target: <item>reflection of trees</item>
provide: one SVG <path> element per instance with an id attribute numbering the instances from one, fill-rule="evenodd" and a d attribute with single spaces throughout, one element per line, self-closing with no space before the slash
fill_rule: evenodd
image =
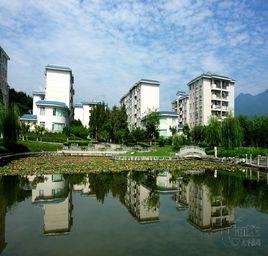
<path id="1" fill-rule="evenodd" d="M 14 203 L 23 201 L 27 198 L 31 196 L 31 191 L 27 191 L 23 189 L 23 185 L 26 183 L 25 178 L 24 178 L 17 176 L 4 176 L 0 177 L 0 202 L 6 206 L 7 208 L 11 207 Z"/>
<path id="2" fill-rule="evenodd" d="M 156 211 L 159 207 L 160 206 L 159 199 L 159 193 L 155 191 L 150 191 L 149 197 L 145 199 L 143 203 L 146 207 L 148 211 L 151 210 Z"/>
<path id="3" fill-rule="evenodd" d="M 64 177 L 69 180 L 71 185 L 76 185 L 83 184 L 87 177 L 93 194 L 95 194 L 97 199 L 103 203 L 105 198 L 110 191 L 114 197 L 118 197 L 119 198 L 121 202 L 123 202 L 127 187 L 127 181 L 126 177 L 128 172 L 114 173 L 108 172 L 110 173 L 103 173 L 93 174 L 95 173 L 87 174 L 81 174 L 77 175 L 77 174 L 73 175 L 69 174 L 70 175 L 65 175 Z"/>
<path id="4" fill-rule="evenodd" d="M 224 199 L 227 206 L 232 207 L 241 207 L 246 208 L 253 207 L 260 210 L 264 212 L 268 212 L 268 187 L 264 181 L 257 182 L 256 180 L 252 180 L 246 179 L 245 174 L 241 173 L 226 172 L 224 171 L 219 172 L 216 180 L 211 171 L 207 171 L 203 174 L 191 176 L 191 179 L 197 184 L 201 184 L 203 183 L 209 187 L 211 199 L 221 195 Z"/>

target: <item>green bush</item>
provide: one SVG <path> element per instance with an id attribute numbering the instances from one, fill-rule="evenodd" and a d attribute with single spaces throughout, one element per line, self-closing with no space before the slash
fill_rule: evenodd
<path id="1" fill-rule="evenodd" d="M 159 147 L 164 147 L 166 142 L 165 138 L 162 136 L 160 136 L 158 140 Z"/>
<path id="2" fill-rule="evenodd" d="M 173 150 L 178 150 L 183 146 L 188 144 L 188 142 L 187 137 L 183 134 L 181 135 L 177 135 L 173 136 L 172 142 Z"/>
<path id="3" fill-rule="evenodd" d="M 250 147 L 242 147 L 231 149 L 226 149 L 222 147 L 218 147 L 218 157 L 232 157 L 245 158 L 246 154 L 248 155 L 248 159 L 249 158 L 251 154 L 253 158 L 257 157 L 258 155 L 267 156 L 268 154 L 268 149 L 264 148 Z M 205 150 L 207 155 L 214 155 L 214 148 L 208 147 L 206 147 Z"/>
<path id="4" fill-rule="evenodd" d="M 138 142 L 137 145 L 139 145 L 144 148 L 148 148 L 151 147 L 150 143 L 146 142 Z"/>

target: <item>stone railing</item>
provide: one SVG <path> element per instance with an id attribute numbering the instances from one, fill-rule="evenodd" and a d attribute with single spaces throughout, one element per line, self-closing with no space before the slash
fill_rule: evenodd
<path id="1" fill-rule="evenodd" d="M 248 158 L 248 155 L 246 155 L 246 164 L 252 166 L 266 168 L 268 168 L 268 156 L 264 156 L 258 155 L 257 158 L 253 159 L 251 153 Z"/>

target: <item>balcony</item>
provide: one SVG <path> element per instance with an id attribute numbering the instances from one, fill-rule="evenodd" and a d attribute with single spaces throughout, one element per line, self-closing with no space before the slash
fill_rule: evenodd
<path id="1" fill-rule="evenodd" d="M 221 98 L 220 94 L 212 94 L 212 100 L 221 100 Z"/>
<path id="2" fill-rule="evenodd" d="M 211 90 L 221 90 L 221 86 L 220 85 L 212 84 L 211 88 L 213 89 Z"/>
<path id="3" fill-rule="evenodd" d="M 220 110 L 221 109 L 221 105 L 211 105 L 211 108 L 214 110 Z"/>

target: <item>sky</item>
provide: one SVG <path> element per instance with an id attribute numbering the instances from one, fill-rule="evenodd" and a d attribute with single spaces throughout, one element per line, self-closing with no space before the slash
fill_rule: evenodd
<path id="1" fill-rule="evenodd" d="M 178 90 L 188 91 L 186 83 L 202 73 L 209 72 L 231 77 L 236 80 L 236 95 L 242 92 L 256 94 L 268 89 L 268 0 L 239 0 L 235 1 L 211 0 L 173 0 L 169 1 L 157 0 L 130 1 L 126 0 L 55 0 L 0 0 L 0 44 L 10 56 L 8 75 L 9 86 L 30 94 L 34 90 L 43 89 L 45 81 L 44 72 L 46 64 L 69 66 L 73 71 L 75 82 L 75 102 L 97 100 L 106 101 L 110 105 L 119 104 L 119 100 L 130 88 L 133 84 L 142 78 L 160 81 L 160 109 L 165 110 L 171 110 L 171 102 L 175 97 Z"/>

